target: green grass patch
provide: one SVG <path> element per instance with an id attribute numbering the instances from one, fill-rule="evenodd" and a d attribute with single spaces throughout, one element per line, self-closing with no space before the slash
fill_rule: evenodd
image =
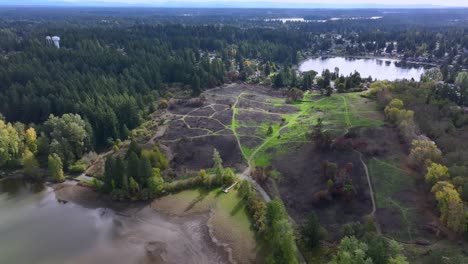
<path id="1" fill-rule="evenodd" d="M 414 185 L 414 177 L 410 173 L 410 172 L 399 167 L 398 159 L 394 160 L 389 159 L 383 160 L 372 158 L 369 162 L 369 172 L 373 181 L 377 208 L 384 209 L 390 209 L 397 210 L 400 214 L 399 220 L 402 227 L 401 231 L 394 234 L 388 234 L 395 238 L 405 240 L 413 240 L 420 233 L 418 230 L 415 211 L 411 204 L 406 204 L 394 198 L 400 192 L 412 188 Z"/>
<path id="2" fill-rule="evenodd" d="M 263 138 L 263 142 L 259 144 L 256 148 L 249 148 L 242 146 L 242 151 L 246 159 L 252 159 L 257 166 L 266 166 L 270 165 L 272 159 L 277 156 L 291 151 L 296 147 L 307 142 L 306 134 L 321 116 L 328 130 L 333 131 L 333 135 L 339 135 L 351 127 L 357 126 L 368 127 L 381 126 L 384 121 L 380 118 L 370 118 L 364 115 L 359 112 L 374 113 L 378 112 L 374 104 L 368 103 L 367 99 L 361 97 L 359 93 L 337 94 L 327 97 L 322 97 L 315 93 L 306 92 L 303 101 L 289 104 L 297 108 L 297 112 L 289 114 L 282 115 L 283 123 L 276 122 L 276 123 L 266 120 L 259 125 L 249 120 L 245 120 L 241 121 L 237 120 L 238 115 L 242 115 L 243 112 L 233 106 L 233 115 L 231 127 L 236 137 L 240 137 L 235 130 L 240 127 L 256 127 L 255 135 Z M 270 98 L 265 101 L 278 106 L 285 105 L 284 99 L 278 98 Z M 268 130 L 271 125 L 273 132 L 268 135 Z M 359 107 L 353 107 L 353 105 L 359 105 Z"/>
<path id="3" fill-rule="evenodd" d="M 391 161 L 386 161 L 380 160 L 376 158 L 372 158 L 369 162 L 369 172 L 373 180 L 376 190 L 376 202 L 378 207 L 383 208 L 394 207 L 394 205 L 390 197 L 391 195 L 408 188 L 414 184 L 414 180 L 412 176 L 405 170 L 400 169 L 397 164 L 395 164 Z"/>
<path id="4" fill-rule="evenodd" d="M 229 193 L 220 195 L 217 204 L 216 210 L 225 214 L 229 214 L 234 222 L 235 222 L 237 227 L 241 229 L 245 232 L 249 232 L 251 229 L 251 221 L 246 208 L 244 201 L 239 198 L 237 190 L 233 189 Z"/>

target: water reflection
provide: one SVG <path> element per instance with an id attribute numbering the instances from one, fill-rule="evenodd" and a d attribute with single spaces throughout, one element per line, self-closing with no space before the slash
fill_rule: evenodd
<path id="1" fill-rule="evenodd" d="M 0 181 L 0 263 L 29 264 L 51 264 L 112 263 L 116 264 L 151 263 L 226 263 L 226 253 L 211 242 L 206 225 L 208 215 L 200 215 L 185 217 L 170 217 L 159 213 L 148 206 L 127 206 L 117 209 L 110 209 L 95 201 L 96 197 L 85 193 L 86 207 L 69 202 L 63 203 L 58 199 L 60 191 L 70 196 L 84 194 L 77 194 L 75 189 L 83 188 L 72 185 L 50 187 L 35 183 L 9 179 Z"/>
<path id="2" fill-rule="evenodd" d="M 313 58 L 303 61 L 299 66 L 299 70 L 303 72 L 304 71 L 314 70 L 320 73 L 326 69 L 333 71 L 338 66 L 340 74 L 348 75 L 356 71 L 360 73 L 362 78 L 370 76 L 375 79 L 382 80 L 388 80 L 392 81 L 398 79 L 409 79 L 420 80 L 420 75 L 425 72 L 423 67 L 405 67 L 397 66 L 397 60 L 389 59 L 376 59 L 372 58 L 360 59 L 362 58 L 336 57 L 331 58 L 325 57 L 321 57 L 317 58 Z"/>

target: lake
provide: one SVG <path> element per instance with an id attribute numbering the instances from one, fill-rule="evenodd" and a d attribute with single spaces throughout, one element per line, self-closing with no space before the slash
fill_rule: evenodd
<path id="1" fill-rule="evenodd" d="M 60 185 L 48 185 L 29 183 L 19 179 L 0 179 L 0 263 L 29 264 L 74 264 L 113 263 L 117 264 L 148 263 L 226 263 L 225 252 L 212 242 L 206 224 L 208 215 L 198 215 L 179 217 L 172 217 L 161 213 L 146 205 L 126 205 L 111 209 L 97 199 L 99 194 L 71 182 Z M 79 203 L 63 202 L 62 197 L 74 197 Z"/>
<path id="2" fill-rule="evenodd" d="M 339 73 L 345 75 L 358 71 L 362 77 L 372 76 L 373 79 L 393 81 L 399 79 L 409 79 L 414 78 L 414 80 L 419 81 L 422 73 L 424 73 L 424 69 L 422 66 L 418 67 L 400 67 L 395 64 L 399 61 L 391 59 L 359 58 L 329 57 L 329 58 L 320 57 L 304 60 L 299 66 L 299 71 L 303 72 L 306 71 L 313 70 L 321 74 L 322 70 L 329 69 L 332 73 L 337 66 L 339 69 Z"/>

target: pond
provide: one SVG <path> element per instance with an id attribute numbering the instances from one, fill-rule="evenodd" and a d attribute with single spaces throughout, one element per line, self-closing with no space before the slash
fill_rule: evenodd
<path id="1" fill-rule="evenodd" d="M 158 212 L 147 205 L 127 205 L 112 209 L 96 202 L 95 192 L 71 182 L 57 187 L 30 183 L 16 179 L 0 179 L 0 263 L 30 264 L 99 263 L 131 264 L 136 263 L 226 263 L 225 252 L 212 242 L 206 224 L 208 215 L 196 215 L 181 217 L 172 217 Z M 73 196 L 77 190 L 90 192 L 88 201 L 79 204 L 62 201 L 60 195 Z"/>
<path id="2" fill-rule="evenodd" d="M 421 66 L 412 66 L 402 67 L 398 65 L 398 60 L 389 59 L 363 58 L 328 57 L 320 57 L 304 60 L 299 66 L 299 71 L 303 72 L 305 71 L 314 70 L 320 74 L 323 70 L 327 69 L 334 73 L 335 67 L 339 67 L 339 73 L 345 75 L 358 71 L 362 77 L 367 77 L 371 76 L 373 79 L 393 81 L 399 79 L 409 79 L 413 78 L 414 80 L 419 81 L 422 73 L 424 73 L 424 68 Z"/>

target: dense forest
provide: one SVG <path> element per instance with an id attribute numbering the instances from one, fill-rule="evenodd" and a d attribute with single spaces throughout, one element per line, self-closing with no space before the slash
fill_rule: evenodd
<path id="1" fill-rule="evenodd" d="M 22 168 L 25 176 L 63 182 L 70 173 L 81 174 L 99 160 L 102 164 L 102 179 L 94 178 L 91 184 L 116 200 L 146 200 L 190 188 L 212 189 L 238 185 L 238 195 L 243 200 L 256 232 L 272 250 L 267 255 L 268 263 L 296 263 L 296 234 L 301 248 L 318 249 L 327 235 L 314 212 L 296 231 L 290 222 L 288 212 L 278 197 L 267 203 L 257 195 L 256 177 L 250 180 L 237 177 L 233 169 L 225 168 L 219 152 L 213 149 L 213 167 L 178 175 L 173 171 L 171 158 L 155 138 L 137 141 L 131 134 L 148 123 L 162 125 L 165 118 L 150 120 L 156 110 L 170 107 L 173 101 L 203 105 L 204 96 L 197 98 L 203 91 L 226 83 L 241 82 L 264 86 L 285 97 L 285 102 L 292 108 L 313 97 L 330 98 L 354 92 L 362 92 L 357 97 L 375 102 L 385 128 L 391 129 L 399 140 L 409 169 L 418 175 L 437 206 L 441 223 L 459 237 L 468 235 L 466 206 L 468 202 L 468 22 L 465 10 L 411 10 L 409 15 L 391 10 L 302 10 L 178 9 L 24 8 L 19 11 L 11 8 L 0 8 L 0 168 L 12 170 Z M 375 223 L 368 223 L 352 222 L 342 226 L 343 239 L 327 256 L 335 263 L 408 263 L 398 242 L 382 237 Z M 338 67 L 333 70 L 299 72 L 298 65 L 303 59 L 322 56 L 346 56 L 396 59 L 396 66 L 421 65 L 427 68 L 420 80 L 377 81 L 370 76 L 362 76 L 358 71 L 343 74 Z M 325 124 L 330 121 L 318 118 L 316 125 L 303 132 L 307 140 L 315 144 L 315 153 L 329 153 L 338 149 L 339 138 L 333 138 Z M 338 164 L 324 161 L 321 171 L 334 171 L 327 184 L 327 192 L 334 184 Z M 281 126 L 265 125 L 265 135 L 280 138 L 285 120 L 281 115 Z M 350 180 L 341 187 L 352 196 L 355 190 Z M 253 174 L 265 174 L 270 168 L 254 167 Z M 235 113 L 240 94 L 234 105 L 226 103 L 226 110 Z M 347 116 L 349 111 L 346 99 L 342 96 Z M 302 19 L 283 22 L 285 17 Z"/>
<path id="2" fill-rule="evenodd" d="M 44 30 L 42 34 L 25 32 L 26 36 L 22 42 L 16 33 L 8 29 L 2 31 L 2 43 L 14 39 L 9 46 L 1 45 L 6 48 L 1 64 L 0 74 L 1 92 L 0 99 L 3 103 L 0 110 L 7 120 L 38 123 L 42 122 L 51 114 L 78 113 L 90 123 L 93 129 L 96 146 L 103 146 L 110 140 L 127 137 L 129 130 L 136 127 L 158 97 L 164 94 L 167 84 L 187 85 L 195 89 L 214 87 L 226 81 L 226 72 L 236 68 L 231 63 L 231 58 L 258 57 L 268 60 L 282 62 L 294 62 L 296 47 L 287 45 L 291 38 L 299 46 L 298 37 L 291 33 L 289 38 L 280 32 L 251 32 L 233 28 L 197 27 L 184 27 L 176 25 L 156 26 L 136 26 L 119 28 L 95 27 L 83 29 L 70 27 L 53 33 L 60 35 L 63 40 L 61 50 L 46 44 L 45 37 L 50 31 Z M 223 59 L 209 58 L 209 51 L 219 51 Z M 233 43 L 239 44 L 232 48 Z"/>

